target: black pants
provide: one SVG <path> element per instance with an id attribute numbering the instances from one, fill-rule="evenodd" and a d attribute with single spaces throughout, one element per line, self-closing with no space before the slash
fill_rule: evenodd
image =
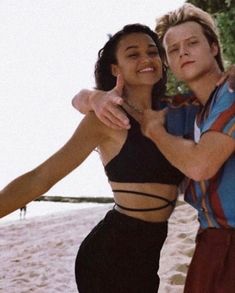
<path id="1" fill-rule="evenodd" d="M 89 234 L 82 243 L 78 252 L 76 260 L 75 270 L 77 286 L 80 293 L 157 293 L 159 285 L 159 280 L 158 273 L 160 252 L 167 235 L 167 222 L 154 223 L 142 221 L 122 214 L 114 210 L 110 210 L 105 217 Z"/>

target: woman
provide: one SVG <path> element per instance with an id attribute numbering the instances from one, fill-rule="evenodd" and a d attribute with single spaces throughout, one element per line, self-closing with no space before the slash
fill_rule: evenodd
<path id="1" fill-rule="evenodd" d="M 36 168 L 14 180 L 0 192 L 1 217 L 22 206 L 44 193 L 56 183 L 81 164 L 95 148 L 99 150 L 102 162 L 113 192 L 115 203 L 114 207 L 86 238 L 81 245 L 77 256 L 75 270 L 78 289 L 80 293 L 95 292 L 129 292 L 157 292 L 159 284 L 159 278 L 157 274 L 159 263 L 160 252 L 167 235 L 167 220 L 173 211 L 177 194 L 177 188 L 184 175 L 170 164 L 151 141 L 141 134 L 139 123 L 129 115 L 132 126 L 129 130 L 125 129 L 117 131 L 106 126 L 98 120 L 94 113 L 90 112 L 84 118 L 69 141 L 56 153 Z M 163 94 L 165 89 L 166 73 L 161 61 L 162 50 L 156 34 L 147 27 L 139 24 L 126 26 L 112 37 L 100 51 L 95 70 L 96 84 L 98 89 L 109 90 L 115 86 L 117 76 L 121 75 L 124 81 L 125 110 L 129 109 L 140 112 L 150 108 L 156 109 L 160 107 L 158 97 Z"/>

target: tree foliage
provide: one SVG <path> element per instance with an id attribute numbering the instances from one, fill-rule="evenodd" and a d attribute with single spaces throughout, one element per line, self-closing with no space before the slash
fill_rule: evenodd
<path id="1" fill-rule="evenodd" d="M 235 0 L 190 0 L 189 2 L 195 5 L 212 14 L 216 22 L 219 29 L 220 35 L 220 39 L 223 51 L 224 58 L 227 64 L 235 64 Z"/>
<path id="2" fill-rule="evenodd" d="M 204 10 L 212 14 L 219 13 L 225 11 L 229 11 L 229 10 L 232 6 L 232 2 L 234 2 L 234 0 L 188 0 L 190 1 L 185 1 L 191 3 Z"/>
<path id="3" fill-rule="evenodd" d="M 234 64 L 235 62 L 235 7 L 228 10 L 230 11 L 218 13 L 216 16 L 217 21 L 220 32 L 220 38 L 223 50 L 224 58 L 227 62 L 229 64 Z"/>

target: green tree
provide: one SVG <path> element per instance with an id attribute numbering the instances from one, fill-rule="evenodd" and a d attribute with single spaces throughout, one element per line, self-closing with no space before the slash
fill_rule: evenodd
<path id="1" fill-rule="evenodd" d="M 216 14 L 216 18 L 218 23 L 218 25 L 220 32 L 220 38 L 223 50 L 224 59 L 226 60 L 228 64 L 234 64 L 235 62 L 235 6 L 228 11 L 226 12 L 221 12 Z"/>
<path id="2" fill-rule="evenodd" d="M 225 62 L 225 65 L 234 64 L 235 62 L 235 0 L 191 0 L 186 2 L 188 2 L 193 4 L 212 14 L 216 21 L 219 30 L 221 43 Z"/>
<path id="3" fill-rule="evenodd" d="M 234 2 L 234 0 L 190 0 L 185 2 L 191 3 L 210 13 L 213 14 L 220 12 L 227 11 L 232 7 L 232 2 Z"/>

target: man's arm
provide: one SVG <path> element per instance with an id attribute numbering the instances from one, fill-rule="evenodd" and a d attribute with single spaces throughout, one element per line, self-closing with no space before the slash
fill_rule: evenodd
<path id="1" fill-rule="evenodd" d="M 77 94 L 76 94 L 72 100 L 72 103 L 73 107 L 83 114 L 87 114 L 88 112 L 94 110 L 91 107 L 90 101 L 90 97 L 92 92 L 91 90 L 83 89 Z"/>
<path id="2" fill-rule="evenodd" d="M 177 168 L 183 172 L 186 176 L 195 180 L 196 181 L 205 180 L 212 177 L 235 150 L 235 142 L 233 138 L 223 133 L 213 131 L 209 131 L 203 134 L 199 142 L 195 143 L 194 141 L 171 135 L 165 130 L 164 123 L 164 119 L 165 111 L 158 111 L 158 112 L 147 110 L 142 118 L 142 132 L 153 141 L 168 160 Z"/>
<path id="3" fill-rule="evenodd" d="M 111 90 L 107 92 L 98 90 L 89 90 L 85 89 L 81 90 L 78 94 L 76 94 L 72 101 L 72 105 L 79 111 L 84 114 L 88 113 L 90 111 L 94 111 L 99 119 L 106 125 L 114 129 L 126 129 L 130 128 L 129 120 L 125 114 L 121 109 L 120 106 L 122 106 L 124 102 L 122 96 L 124 85 L 123 78 L 119 75 L 117 78 L 117 82 L 115 87 Z M 219 82 L 218 85 L 224 82 L 225 79 L 227 79 L 230 85 L 231 91 L 235 89 L 235 66 L 231 66 L 230 70 L 229 70 Z"/>

